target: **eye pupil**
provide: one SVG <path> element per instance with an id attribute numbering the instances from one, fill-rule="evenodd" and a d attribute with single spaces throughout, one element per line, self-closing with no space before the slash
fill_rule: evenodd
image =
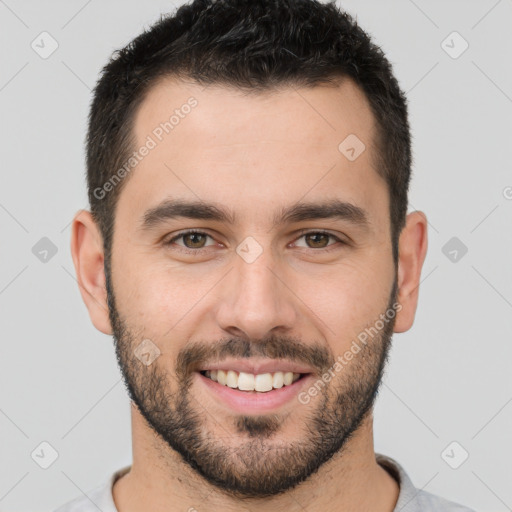
<path id="1" fill-rule="evenodd" d="M 305 236 L 313 238 L 319 237 L 323 237 L 324 241 L 327 241 L 329 236 L 329 235 L 322 233 L 312 233 Z M 314 244 L 317 243 L 318 240 L 313 242 Z M 325 245 L 322 245 L 322 247 L 325 247 Z"/>
<path id="2" fill-rule="evenodd" d="M 188 234 L 183 235 L 184 241 L 188 238 L 191 237 L 204 237 L 205 236 L 199 233 L 190 233 Z M 198 248 L 196 247 L 198 246 L 194 245 L 193 246 L 192 248 Z M 199 243 L 199 247 L 202 247 L 201 243 Z M 192 244 L 193 244 L 196 242 L 192 242 Z M 185 245 L 188 247 L 188 246 L 186 243 Z M 203 241 L 204 243 L 204 240 Z"/>

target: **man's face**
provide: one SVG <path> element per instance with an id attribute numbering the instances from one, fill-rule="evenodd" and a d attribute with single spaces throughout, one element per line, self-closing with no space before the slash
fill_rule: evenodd
<path id="1" fill-rule="evenodd" d="M 168 80 L 151 91 L 137 115 L 134 129 L 139 149 L 150 137 L 157 143 L 133 170 L 118 200 L 108 280 L 110 316 L 118 357 L 133 403 L 170 451 L 176 450 L 188 464 L 211 483 L 233 495 L 252 497 L 274 495 L 296 486 L 342 449 L 348 439 L 368 418 L 379 385 L 393 329 L 393 320 L 377 322 L 395 301 L 396 269 L 391 255 L 388 189 L 373 167 L 375 124 L 366 98 L 350 80 L 337 88 L 282 89 L 271 94 L 246 95 L 219 86 L 204 88 Z M 207 216 L 168 216 L 172 208 L 159 208 L 166 200 L 214 205 L 235 217 L 231 221 Z M 243 391 L 214 381 L 204 373 L 209 370 L 244 372 L 240 382 L 252 384 L 252 374 L 272 374 L 254 379 L 260 386 L 283 386 L 269 391 Z M 284 211 L 300 203 L 324 204 L 330 201 L 345 203 L 340 216 L 321 218 L 310 215 L 282 219 Z M 154 130 L 193 96 L 198 102 L 159 142 Z M 351 150 L 341 152 L 338 146 L 352 133 L 367 147 L 354 161 Z M 147 366 L 149 355 L 138 357 L 143 339 L 161 354 Z M 294 383 L 282 385 L 279 369 L 302 374 Z M 373 333 L 363 344 L 357 336 L 370 327 Z M 355 344 L 360 348 L 350 357 L 343 357 Z M 177 238 L 185 229 L 197 232 Z M 321 378 L 331 368 L 330 379 Z"/>

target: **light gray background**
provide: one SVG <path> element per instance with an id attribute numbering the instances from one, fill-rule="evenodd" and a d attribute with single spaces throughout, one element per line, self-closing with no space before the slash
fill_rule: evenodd
<path id="1" fill-rule="evenodd" d="M 407 333 L 395 336 L 391 360 L 375 411 L 376 451 L 395 457 L 410 474 L 416 486 L 483 511 L 512 511 L 512 383 L 510 367 L 512 359 L 512 171 L 511 166 L 512 104 L 512 0 L 452 1 L 401 0 L 385 1 L 350 1 L 342 4 L 385 50 L 409 99 L 415 162 L 411 193 L 411 209 L 421 209 L 429 216 L 429 249 L 423 272 L 418 313 L 414 327 Z M 108 56 L 177 4 L 163 1 L 40 1 L 0 0 L 0 117 L 1 121 L 0 256 L 0 317 L 2 332 L 0 367 L 0 511 L 48 511 L 101 483 L 115 470 L 131 462 L 129 403 L 116 364 L 111 338 L 94 330 L 80 296 L 69 251 L 70 221 L 76 211 L 87 206 L 84 173 L 84 141 L 91 90 Z M 42 59 L 30 46 L 43 30 L 49 32 L 60 46 L 48 59 Z M 455 30 L 469 43 L 469 48 L 455 60 L 446 53 L 440 43 Z M 47 469 L 40 468 L 30 455 L 45 440 L 58 452 L 58 459 Z M 451 469 L 440 454 L 454 440 L 470 454 L 458 469 Z M 59 251 L 44 264 L 32 253 L 33 246 L 43 237 L 48 237 Z M 469 250 L 454 263 L 441 249 L 456 236 Z M 447 39 L 455 52 L 461 43 Z M 457 460 L 461 449 L 448 453 Z"/>

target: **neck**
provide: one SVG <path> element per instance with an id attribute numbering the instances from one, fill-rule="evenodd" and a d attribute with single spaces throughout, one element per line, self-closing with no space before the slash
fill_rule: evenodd
<path id="1" fill-rule="evenodd" d="M 147 510 L 160 510 L 164 512 L 173 512 L 179 510 L 201 510 L 207 502 L 209 512 L 230 512 L 234 511 L 261 512 L 273 509 L 277 510 L 319 512 L 369 510 L 380 512 L 393 512 L 400 488 L 392 476 L 376 462 L 373 441 L 373 418 L 370 413 L 342 450 L 306 481 L 288 492 L 270 498 L 240 500 L 230 496 L 208 483 L 189 466 L 152 431 L 136 408 L 132 405 L 133 464 L 130 471 L 118 480 L 113 487 L 113 496 L 118 512 L 141 512 Z"/>

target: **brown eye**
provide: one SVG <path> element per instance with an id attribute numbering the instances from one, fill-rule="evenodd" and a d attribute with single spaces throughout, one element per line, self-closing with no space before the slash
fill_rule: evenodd
<path id="1" fill-rule="evenodd" d="M 335 243 L 329 243 L 330 238 L 331 239 L 341 244 L 345 244 L 341 239 L 332 234 L 328 232 L 322 231 L 310 231 L 308 232 L 301 232 L 301 236 L 296 240 L 299 240 L 303 238 L 306 242 L 306 246 L 303 245 L 298 247 L 304 247 L 315 250 L 316 249 L 326 249 L 327 251 L 331 250 L 329 247 L 339 245 Z"/>
<path id="2" fill-rule="evenodd" d="M 323 248 L 327 246 L 325 245 L 329 245 L 328 242 L 330 237 L 331 236 L 324 233 L 309 233 L 311 234 L 304 235 L 306 240 L 308 240 L 313 243 L 313 248 Z"/>
<path id="3" fill-rule="evenodd" d="M 184 235 L 182 235 L 182 239 L 184 240 L 185 244 L 186 247 L 191 248 L 202 248 L 204 245 L 205 239 L 205 235 L 200 233 L 194 232 L 196 233 L 188 233 Z M 186 239 L 190 241 L 190 246 L 187 242 L 186 244 Z"/>
<path id="4" fill-rule="evenodd" d="M 186 231 L 188 232 L 183 232 L 176 235 L 165 243 L 166 246 L 177 246 L 177 248 L 189 253 L 196 251 L 197 253 L 201 249 L 208 247 L 206 244 L 206 240 L 212 237 L 206 233 L 201 232 L 197 231 Z M 176 243 L 179 239 L 183 240 L 183 243 Z"/>

